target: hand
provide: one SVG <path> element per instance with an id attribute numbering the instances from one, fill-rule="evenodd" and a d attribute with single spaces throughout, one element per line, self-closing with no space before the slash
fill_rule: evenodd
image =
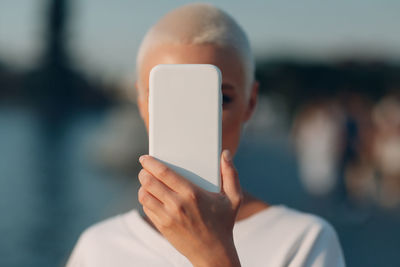
<path id="1" fill-rule="evenodd" d="M 139 201 L 143 206 L 144 212 L 162 235 L 181 253 L 189 259 L 194 266 L 240 266 L 236 250 L 234 245 L 232 232 L 236 216 L 242 200 L 242 195 L 237 172 L 233 164 L 231 156 L 228 150 L 224 150 L 221 156 L 221 168 L 222 184 L 220 193 L 206 191 L 178 174 L 156 159 L 148 155 L 141 156 L 139 160 L 143 167 L 138 176 L 141 184 L 138 194 Z"/>

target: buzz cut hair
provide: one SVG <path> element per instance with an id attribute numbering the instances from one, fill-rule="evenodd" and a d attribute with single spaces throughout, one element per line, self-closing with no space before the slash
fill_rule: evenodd
<path id="1" fill-rule="evenodd" d="M 190 3 L 172 10 L 165 15 L 155 24 L 148 30 L 141 43 L 138 52 L 136 60 L 136 75 L 138 80 L 140 73 L 143 61 L 150 49 L 160 45 L 171 44 L 186 44 L 201 45 L 208 44 L 232 48 L 238 55 L 243 65 L 246 82 L 246 89 L 250 92 L 250 87 L 254 80 L 255 64 L 249 41 L 246 34 L 240 25 L 227 13 L 219 8 L 207 3 Z"/>

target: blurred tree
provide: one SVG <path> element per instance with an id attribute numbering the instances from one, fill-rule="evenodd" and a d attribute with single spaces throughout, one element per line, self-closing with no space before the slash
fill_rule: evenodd
<path id="1" fill-rule="evenodd" d="M 346 95 L 356 93 L 362 95 L 375 102 L 379 100 L 390 91 L 400 91 L 400 65 L 392 64 L 379 61 L 365 62 L 361 60 L 346 60 L 334 63 L 309 62 L 305 61 L 297 62 L 292 60 L 280 59 L 275 60 L 263 59 L 257 60 L 256 73 L 256 77 L 261 83 L 260 94 L 279 94 L 284 98 L 288 105 L 292 115 L 294 114 L 298 107 L 308 102 L 320 99 L 326 99 L 346 97 Z"/>
<path id="2" fill-rule="evenodd" d="M 70 10 L 66 0 L 48 0 L 48 11 L 46 27 L 44 51 L 38 67 L 28 74 L 26 88 L 31 103 L 45 121 L 45 125 L 52 128 L 52 132 L 57 128 L 62 126 L 65 121 L 73 117 L 77 111 L 98 108 L 103 108 L 110 103 L 110 99 L 106 94 L 104 88 L 88 81 L 86 77 L 74 69 L 73 65 L 71 64 L 68 50 L 66 34 L 68 29 L 68 20 Z"/>

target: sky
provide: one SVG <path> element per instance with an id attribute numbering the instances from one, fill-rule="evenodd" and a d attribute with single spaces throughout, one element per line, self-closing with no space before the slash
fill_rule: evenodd
<path id="1" fill-rule="evenodd" d="M 379 57 L 396 62 L 400 62 L 400 1 L 392 0 L 365 0 L 351 1 L 347 0 L 321 1 L 250 0 L 246 1 L 224 0 L 215 0 L 210 2 L 230 13 L 247 32 L 255 55 L 270 58 L 282 56 L 315 60 L 333 60 L 347 56 L 357 56 L 367 58 Z M 134 0 L 71 0 L 71 13 L 67 44 L 72 54 L 73 61 L 77 68 L 90 74 L 105 77 L 105 79 L 121 79 L 134 73 L 136 53 L 141 40 L 147 29 L 169 10 L 192 1 L 170 0 L 162 0 L 140 1 Z M 39 57 L 43 43 L 45 5 L 48 0 L 0 0 L 0 61 L 16 68 L 31 68 Z"/>

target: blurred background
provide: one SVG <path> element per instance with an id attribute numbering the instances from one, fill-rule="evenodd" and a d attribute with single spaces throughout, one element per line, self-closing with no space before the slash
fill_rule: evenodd
<path id="1" fill-rule="evenodd" d="M 296 1 L 292 2 L 259 0 L 241 1 L 216 0 L 211 2 L 232 14 L 248 33 L 257 61 L 257 77 L 261 84 L 260 98 L 255 115 L 246 126 L 236 161 L 243 188 L 271 204 L 281 204 L 320 215 L 333 224 L 338 233 L 348 266 L 399 266 L 400 228 L 400 1 Z M 135 103 L 134 76 L 136 51 L 147 29 L 163 14 L 189 1 L 2 0 L 0 6 L 0 266 L 63 266 L 80 234 L 88 226 L 100 220 L 137 207 L 137 156 L 147 152 L 147 136 Z"/>

